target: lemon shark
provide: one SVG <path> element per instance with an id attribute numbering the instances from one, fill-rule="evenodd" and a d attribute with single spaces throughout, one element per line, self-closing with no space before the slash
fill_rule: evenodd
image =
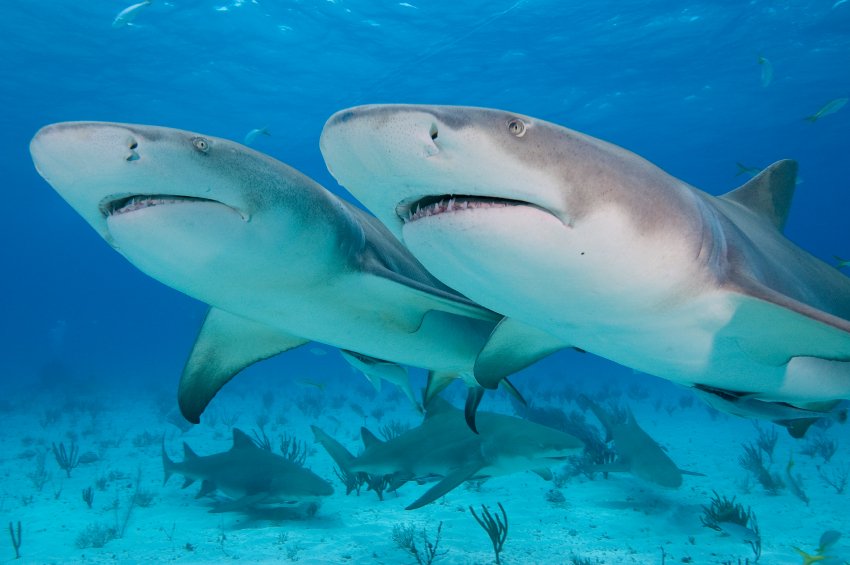
<path id="1" fill-rule="evenodd" d="M 435 397 L 429 404 L 422 424 L 387 441 L 381 441 L 364 427 L 361 432 L 365 450 L 356 458 L 340 444 L 317 427 L 313 427 L 314 435 L 340 467 L 347 472 L 389 476 L 394 490 L 410 480 L 421 483 L 437 480 L 436 484 L 405 508 L 410 510 L 419 508 L 436 500 L 468 480 L 531 470 L 546 478 L 551 478 L 548 466 L 563 463 L 568 456 L 579 454 L 584 445 L 578 438 L 560 431 L 511 416 L 480 411 L 475 418 L 479 433 L 473 433 L 466 424 L 464 412 L 456 409 L 440 397 Z"/>
<path id="2" fill-rule="evenodd" d="M 31 141 L 30 150 L 37 171 L 108 243 L 144 273 L 211 306 L 184 369 L 177 398 L 183 415 L 194 424 L 217 392 L 240 370 L 258 361 L 315 340 L 359 354 L 374 363 L 404 364 L 429 369 L 428 399 L 459 375 L 474 385 L 471 377 L 476 358 L 501 316 L 478 306 L 436 280 L 373 216 L 345 202 L 298 171 L 266 155 L 224 139 L 163 127 L 96 122 L 66 122 L 43 127 Z M 467 411 L 472 426 L 482 388 L 473 389 Z M 526 354 L 515 347 L 504 351 L 506 358 L 515 359 Z M 532 363 L 537 353 L 533 352 L 520 365 Z"/>
<path id="3" fill-rule="evenodd" d="M 722 396 L 722 404 L 746 398 L 746 415 L 772 417 L 785 406 L 787 419 L 814 418 L 834 409 L 839 399 L 850 398 L 850 279 L 789 241 L 782 233 L 794 193 L 797 164 L 789 160 L 776 162 L 742 186 L 720 197 L 712 196 L 672 176 L 637 155 L 615 145 L 533 117 L 484 108 L 374 104 L 340 111 L 328 119 L 319 142 L 330 173 L 391 230 L 435 276 L 471 299 L 505 316 L 489 342 L 500 347 L 511 338 L 501 333 L 518 320 L 538 328 L 563 345 L 574 346 L 637 370 Z M 485 349 L 477 359 L 475 376 L 486 388 L 496 385 L 499 373 Z"/>
<path id="4" fill-rule="evenodd" d="M 221 503 L 210 511 L 217 512 L 248 510 L 265 507 L 295 507 L 305 504 L 315 504 L 323 497 L 330 496 L 334 490 L 329 483 L 304 467 L 259 447 L 241 430 L 233 428 L 233 447 L 227 451 L 207 456 L 199 456 L 184 442 L 184 461 L 175 463 L 168 457 L 163 440 L 162 455 L 165 485 L 174 472 L 182 475 L 186 478 L 181 488 L 186 488 L 199 479 L 203 482 L 196 499 L 218 490 L 233 499 Z"/>
<path id="5" fill-rule="evenodd" d="M 606 430 L 606 442 L 613 442 L 617 458 L 614 462 L 597 465 L 594 469 L 600 472 L 626 472 L 646 481 L 670 488 L 678 488 L 683 483 L 682 474 L 704 476 L 703 474 L 679 469 L 661 446 L 642 429 L 629 408 L 624 409 L 621 419 L 610 413 L 585 396 L 583 400 Z"/>

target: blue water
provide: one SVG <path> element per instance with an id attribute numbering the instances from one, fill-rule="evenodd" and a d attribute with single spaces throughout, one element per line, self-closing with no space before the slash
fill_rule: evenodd
<path id="1" fill-rule="evenodd" d="M 850 255 L 850 195 L 845 168 L 850 145 L 848 108 L 813 125 L 802 120 L 830 100 L 850 95 L 850 3 L 820 2 L 622 2 L 609 6 L 593 2 L 525 1 L 452 2 L 282 1 L 156 1 L 131 24 L 114 30 L 110 23 L 126 2 L 4 2 L 0 8 L 0 123 L 4 184 L 2 311 L 3 374 L 31 374 L 34 360 L 46 353 L 47 335 L 58 319 L 66 322 L 66 353 L 83 372 L 140 366 L 171 374 L 179 367 L 203 308 L 140 274 L 104 244 L 36 174 L 27 155 L 28 140 L 41 125 L 64 120 L 103 120 L 166 125 L 239 140 L 251 129 L 268 125 L 274 135 L 260 138 L 255 147 L 289 163 L 331 189 L 344 194 L 327 173 L 318 150 L 318 135 L 326 118 L 337 109 L 362 103 L 397 102 L 477 105 L 507 109 L 547 119 L 628 147 L 693 185 L 717 194 L 738 185 L 735 162 L 758 168 L 780 158 L 798 159 L 802 180 L 787 229 L 788 235 L 817 256 Z M 758 56 L 768 57 L 775 69 L 770 86 L 761 87 Z"/>
<path id="2" fill-rule="evenodd" d="M 813 124 L 802 120 L 833 99 L 850 96 L 850 2 L 833 0 L 736 2 L 503 0 L 381 2 L 341 0 L 156 0 L 130 25 L 113 29 L 110 24 L 128 0 L 7 1 L 0 4 L 0 157 L 2 164 L 3 217 L 0 223 L 0 392 L 25 387 L 44 377 L 47 363 L 61 364 L 61 379 L 120 381 L 122 387 L 153 380 L 165 387 L 174 387 L 206 307 L 145 276 L 107 246 L 33 170 L 27 143 L 40 126 L 60 120 L 102 120 L 171 126 L 241 141 L 250 129 L 268 126 L 273 135 L 257 139 L 255 148 L 288 163 L 348 199 L 326 171 L 317 146 L 322 124 L 334 111 L 357 104 L 392 102 L 472 105 L 506 109 L 556 122 L 626 147 L 695 186 L 717 195 L 743 183 L 735 162 L 758 168 L 785 157 L 799 160 L 801 179 L 785 233 L 801 246 L 826 261 L 850 256 L 849 106 Z M 770 85 L 762 86 L 759 56 L 769 59 L 775 71 Z M 306 367 L 315 360 L 305 354 L 291 360 Z M 560 369 L 550 363 L 539 371 L 545 376 Z M 277 371 L 288 362 L 275 359 Z"/>

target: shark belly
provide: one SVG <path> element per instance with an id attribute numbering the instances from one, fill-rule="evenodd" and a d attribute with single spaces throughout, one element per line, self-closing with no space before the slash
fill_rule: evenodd
<path id="1" fill-rule="evenodd" d="M 345 256 L 326 253 L 324 249 L 306 251 L 297 264 L 297 278 L 292 277 L 293 265 L 285 260 L 251 258 L 236 269 L 230 257 L 237 253 L 250 254 L 256 246 L 250 244 L 250 226 L 228 207 L 210 203 L 153 207 L 109 219 L 109 228 L 115 245 L 126 258 L 146 274 L 190 296 L 220 309 L 289 334 L 409 365 L 447 370 L 469 370 L 492 329 L 492 323 L 419 307 L 415 300 L 408 300 L 408 288 L 373 275 L 349 270 Z M 229 232 L 228 249 L 206 243 L 209 232 L 220 232 L 224 226 Z M 170 253 L 162 252 L 176 236 L 180 238 L 181 246 Z"/>
<path id="2" fill-rule="evenodd" d="M 685 240 L 657 238 L 634 231 L 614 210 L 589 218 L 576 227 L 567 226 L 552 215 L 532 207 L 510 206 L 502 208 L 441 214 L 406 224 L 402 230 L 406 244 L 428 269 L 447 284 L 486 307 L 539 328 L 563 340 L 565 346 L 575 346 L 634 369 L 686 385 L 708 383 L 719 388 L 760 393 L 772 399 L 783 399 L 792 364 L 766 364 L 740 347 L 736 339 L 722 334 L 735 315 L 738 297 L 721 287 L 693 261 L 694 247 Z"/>

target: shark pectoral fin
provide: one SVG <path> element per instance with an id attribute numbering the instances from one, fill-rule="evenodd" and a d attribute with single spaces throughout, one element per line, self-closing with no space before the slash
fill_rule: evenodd
<path id="1" fill-rule="evenodd" d="M 210 480 L 203 480 L 201 486 L 201 487 L 195 497 L 197 499 L 210 494 L 214 492 L 217 488 L 214 482 Z"/>
<path id="2" fill-rule="evenodd" d="M 415 306 L 417 310 L 424 311 L 433 310 L 456 315 L 461 317 L 493 322 L 499 319 L 499 315 L 458 294 L 454 294 L 436 287 L 406 277 L 402 274 L 383 266 L 376 267 L 372 266 L 372 272 L 381 280 L 388 281 L 386 291 L 381 293 L 390 300 L 401 292 L 403 296 L 398 298 L 405 304 Z M 417 328 L 422 324 L 420 319 Z"/>
<path id="3" fill-rule="evenodd" d="M 226 501 L 219 504 L 209 511 L 211 513 L 218 513 L 234 511 L 239 511 L 251 508 L 257 504 L 261 503 L 269 497 L 268 493 L 263 492 L 245 496 L 241 498 L 230 501 Z"/>
<path id="4" fill-rule="evenodd" d="M 703 477 L 708 476 L 704 474 L 699 472 L 690 471 L 682 469 L 678 469 L 679 472 L 684 475 L 693 476 L 698 476 Z"/>
<path id="5" fill-rule="evenodd" d="M 408 473 L 397 472 L 392 474 L 388 484 L 388 492 L 394 492 L 409 481 L 414 479 L 412 474 Z"/>
<path id="6" fill-rule="evenodd" d="M 735 314 L 718 336 L 734 339 L 740 349 L 755 361 L 774 366 L 781 366 L 795 357 L 810 357 L 839 362 L 850 361 L 850 321 L 838 317 L 798 301 L 751 280 L 739 280 L 729 289 L 739 294 L 735 300 Z"/>
<path id="7" fill-rule="evenodd" d="M 192 423 L 199 423 L 201 414 L 212 399 L 223 386 L 240 371 L 251 364 L 299 346 L 310 341 L 301 337 L 289 335 L 269 327 L 215 308 L 210 308 L 182 373 L 178 391 L 178 403 L 183 416 Z"/>
<path id="8" fill-rule="evenodd" d="M 722 196 L 726 200 L 735 202 L 767 220 L 782 232 L 786 222 L 795 189 L 798 165 L 794 160 L 781 160 L 769 166 L 742 186 Z"/>
<path id="9" fill-rule="evenodd" d="M 553 481 L 553 474 L 550 469 L 546 468 L 542 468 L 540 469 L 534 469 L 531 471 L 541 477 L 545 481 Z"/>
<path id="10" fill-rule="evenodd" d="M 195 478 L 185 477 L 184 480 L 183 484 L 181 485 L 181 489 L 183 489 L 187 488 L 192 485 L 195 481 Z"/>
<path id="11" fill-rule="evenodd" d="M 411 510 L 419 508 L 428 504 L 443 496 L 467 480 L 471 479 L 481 468 L 480 462 L 475 462 L 451 472 L 435 485 L 428 490 L 425 494 L 405 508 Z"/>
<path id="12" fill-rule="evenodd" d="M 475 379 L 485 388 L 494 389 L 505 378 L 570 345 L 547 333 L 510 318 L 503 318 L 493 330 L 487 343 L 478 355 L 474 368 Z"/>
<path id="13" fill-rule="evenodd" d="M 339 351 L 344 360 L 356 371 L 362 373 L 373 386 L 376 392 L 381 392 L 382 378 L 369 368 L 381 363 L 386 362 L 357 352 L 340 349 Z"/>

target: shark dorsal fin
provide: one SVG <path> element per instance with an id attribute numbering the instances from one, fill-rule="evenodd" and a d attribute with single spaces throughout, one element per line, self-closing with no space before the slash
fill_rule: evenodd
<path id="1" fill-rule="evenodd" d="M 216 484 L 211 480 L 205 478 L 202 482 L 201 487 L 195 497 L 197 499 L 210 494 L 214 492 L 217 488 Z"/>
<path id="2" fill-rule="evenodd" d="M 183 444 L 184 452 L 184 462 L 192 459 L 196 459 L 199 457 L 192 449 L 188 444 L 184 442 Z"/>
<path id="3" fill-rule="evenodd" d="M 442 397 L 436 396 L 429 401 L 426 407 L 425 419 L 441 414 L 457 411 L 458 410 Z"/>
<path id="4" fill-rule="evenodd" d="M 786 222 L 795 188 L 798 167 L 796 161 L 790 160 L 781 160 L 769 166 L 742 186 L 722 196 L 722 198 L 739 204 L 771 222 L 778 230 L 782 231 Z"/>
<path id="5" fill-rule="evenodd" d="M 361 429 L 361 436 L 365 449 L 368 449 L 373 446 L 384 443 L 379 439 L 370 431 L 367 428 L 363 427 Z"/>
<path id="6" fill-rule="evenodd" d="M 237 428 L 233 428 L 233 444 L 232 449 L 256 448 L 256 445 L 252 439 L 246 433 L 241 430 Z"/>

